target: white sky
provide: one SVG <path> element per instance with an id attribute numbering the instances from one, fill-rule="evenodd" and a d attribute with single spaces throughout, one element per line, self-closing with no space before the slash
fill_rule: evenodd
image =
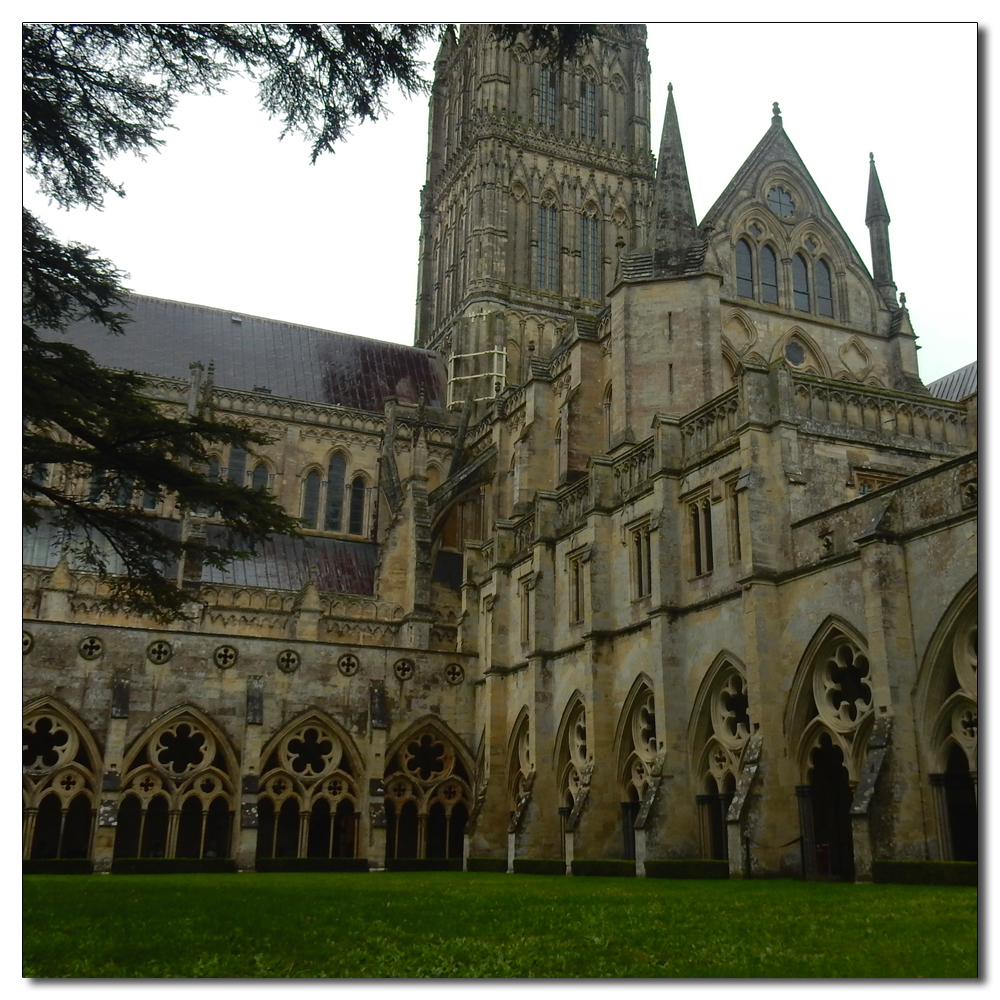
<path id="1" fill-rule="evenodd" d="M 779 101 L 786 131 L 866 263 L 871 264 L 865 216 L 869 151 L 873 151 L 889 210 L 894 278 L 906 298 L 919 339 L 921 374 L 927 382 L 975 359 L 977 352 L 977 36 L 975 24 L 701 24 L 649 24 L 654 153 L 658 147 L 667 82 L 673 82 L 696 213 L 700 219 L 770 125 L 772 101 Z M 163 151 L 142 161 L 129 157 L 111 163 L 110 176 L 126 186 L 127 198 L 109 200 L 104 211 L 56 209 L 27 188 L 24 198 L 61 237 L 92 245 L 130 274 L 128 285 L 138 292 L 382 339 L 412 343 L 419 225 L 419 192 L 426 172 L 426 100 L 395 98 L 389 118 L 360 127 L 330 155 L 310 167 L 306 142 L 291 136 L 278 143 L 279 126 L 257 108 L 252 82 L 233 81 L 226 96 L 188 97 L 180 103 Z"/>

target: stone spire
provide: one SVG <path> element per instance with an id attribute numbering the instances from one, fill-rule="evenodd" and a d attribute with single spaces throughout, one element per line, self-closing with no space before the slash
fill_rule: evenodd
<path id="1" fill-rule="evenodd" d="M 653 242 L 658 268 L 679 269 L 683 264 L 686 250 L 695 239 L 696 222 L 672 87 L 668 83 L 668 94 L 658 159 L 653 212 Z"/>
<path id="2" fill-rule="evenodd" d="M 870 166 L 865 225 L 869 227 L 873 278 L 883 299 L 890 308 L 897 308 L 896 287 L 893 280 L 888 229 L 890 219 L 874 160 L 874 155 L 870 152 Z"/>

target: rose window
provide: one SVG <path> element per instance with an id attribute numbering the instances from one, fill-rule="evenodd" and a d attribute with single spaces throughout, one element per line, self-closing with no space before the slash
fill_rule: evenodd
<path id="1" fill-rule="evenodd" d="M 425 732 L 419 739 L 407 743 L 403 756 L 406 770 L 425 781 L 442 776 L 450 771 L 454 762 L 454 754 L 444 742 Z"/>
<path id="2" fill-rule="evenodd" d="M 210 752 L 214 747 L 206 734 L 189 722 L 178 722 L 164 729 L 157 737 L 152 755 L 154 762 L 175 775 L 181 775 L 193 771 L 201 765 L 211 761 Z"/>
<path id="3" fill-rule="evenodd" d="M 300 776 L 309 777 L 318 775 L 338 765 L 342 753 L 339 741 L 316 726 L 307 726 L 286 738 L 283 747 L 283 754 L 287 767 Z"/>
<path id="4" fill-rule="evenodd" d="M 872 706 L 872 693 L 868 658 L 853 643 L 840 642 L 814 676 L 814 693 L 818 710 L 825 721 L 838 731 L 845 732 L 853 729 Z"/>
<path id="5" fill-rule="evenodd" d="M 74 733 L 58 719 L 48 715 L 28 719 L 23 728 L 22 749 L 22 766 L 27 769 L 40 770 L 53 768 L 72 759 L 76 752 L 78 744 Z"/>

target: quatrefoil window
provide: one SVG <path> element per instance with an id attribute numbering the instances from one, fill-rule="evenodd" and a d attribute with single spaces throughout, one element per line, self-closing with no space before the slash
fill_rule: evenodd
<path id="1" fill-rule="evenodd" d="M 155 664 L 160 665 L 169 661 L 172 656 L 172 648 L 169 642 L 160 640 L 152 643 L 147 647 L 147 655 L 149 660 Z"/>
<path id="2" fill-rule="evenodd" d="M 300 666 L 300 656 L 296 651 L 288 649 L 279 653 L 277 657 L 277 664 L 280 670 L 286 673 L 294 672 Z"/>
<path id="3" fill-rule="evenodd" d="M 338 661 L 338 668 L 342 675 L 347 676 L 354 676 L 358 672 L 360 665 L 358 658 L 352 654 L 343 654 Z"/>
<path id="4" fill-rule="evenodd" d="M 23 630 L 22 637 L 22 655 L 29 653 L 33 647 L 34 642 L 33 637 L 29 632 Z"/>
<path id="5" fill-rule="evenodd" d="M 464 669 L 460 664 L 452 663 L 446 667 L 445 672 L 446 678 L 449 684 L 453 685 L 457 685 L 463 682 L 465 675 Z"/>
<path id="6" fill-rule="evenodd" d="M 82 658 L 86 660 L 93 660 L 99 657 L 103 652 L 103 643 L 96 637 L 90 636 L 81 641 L 78 648 Z"/>
<path id="7" fill-rule="evenodd" d="M 216 666 L 221 669 L 227 669 L 233 666 L 236 662 L 238 655 L 237 650 L 233 647 L 229 645 L 224 645 L 219 647 L 215 650 L 213 658 Z"/>
<path id="8" fill-rule="evenodd" d="M 406 659 L 399 659 L 394 665 L 394 673 L 399 680 L 404 681 L 411 678 L 415 672 L 415 666 L 412 660 Z"/>

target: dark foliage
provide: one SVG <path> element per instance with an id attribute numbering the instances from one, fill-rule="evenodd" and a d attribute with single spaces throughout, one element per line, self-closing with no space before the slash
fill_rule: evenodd
<path id="1" fill-rule="evenodd" d="M 978 862 L 902 861 L 877 861 L 872 862 L 872 874 L 874 882 L 883 884 L 894 883 L 918 885 L 978 886 Z"/>
<path id="2" fill-rule="evenodd" d="M 513 860 L 513 870 L 515 874 L 566 875 L 566 862 L 559 859 L 517 859 Z"/>
<path id="3" fill-rule="evenodd" d="M 614 859 L 574 859 L 572 863 L 572 872 L 574 876 L 635 877 L 635 862 L 630 860 Z"/>
<path id="4" fill-rule="evenodd" d="M 598 26 L 593 24 L 495 24 L 490 26 L 495 38 L 505 46 L 513 45 L 522 34 L 528 48 L 543 54 L 551 63 L 558 64 L 577 55 L 596 35 Z"/>
<path id="5" fill-rule="evenodd" d="M 467 860 L 467 872 L 481 872 L 506 873 L 508 865 L 506 858 L 495 858 L 469 857 Z"/>
<path id="6" fill-rule="evenodd" d="M 646 878 L 707 879 L 729 879 L 729 862 L 721 860 L 685 859 L 669 860 L 646 860 L 645 865 Z"/>
<path id="7" fill-rule="evenodd" d="M 153 874 L 227 874 L 236 872 L 236 864 L 233 859 L 219 858 L 116 858 L 112 863 L 111 874 L 126 875 Z"/>
<path id="8" fill-rule="evenodd" d="M 369 868 L 367 858 L 299 858 L 284 857 L 280 858 L 258 858 L 255 863 L 256 871 L 262 873 L 322 872 L 368 872 Z"/>

